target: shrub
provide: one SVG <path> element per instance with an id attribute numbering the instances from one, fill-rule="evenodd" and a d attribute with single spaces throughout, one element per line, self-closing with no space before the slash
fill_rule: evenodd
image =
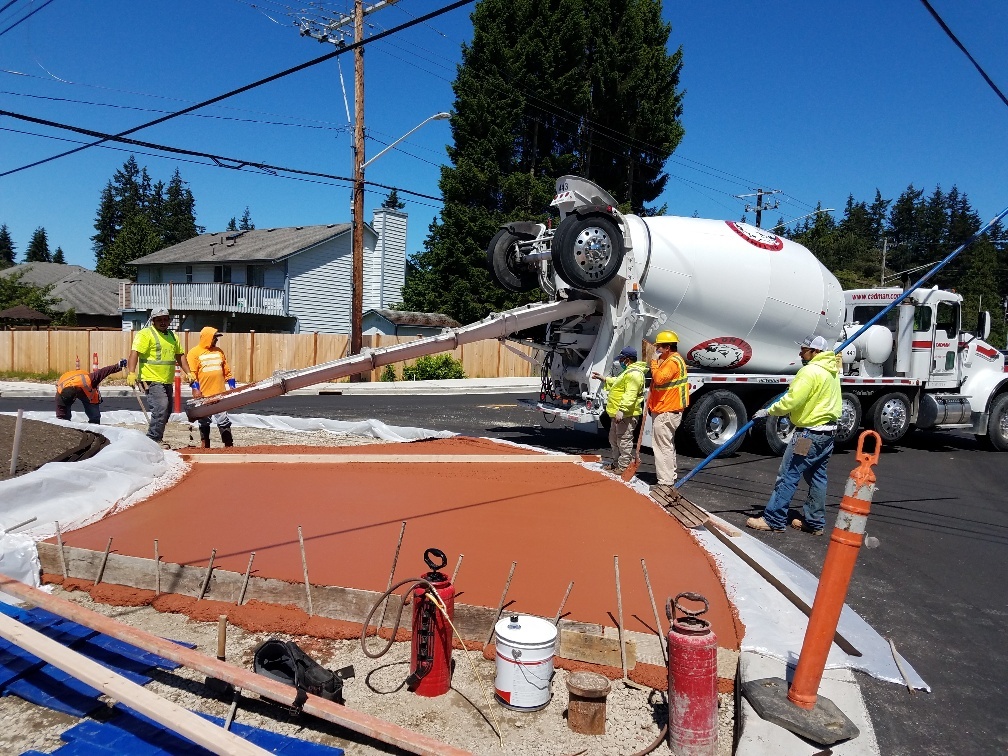
<path id="1" fill-rule="evenodd" d="M 380 376 L 380 381 L 385 382 L 395 382 L 397 378 L 395 370 L 391 364 L 389 364 L 384 367 Z"/>
<path id="2" fill-rule="evenodd" d="M 461 379 L 467 378 L 460 362 L 447 353 L 437 355 L 420 357 L 413 366 L 408 366 L 403 369 L 403 380 L 428 380 Z"/>

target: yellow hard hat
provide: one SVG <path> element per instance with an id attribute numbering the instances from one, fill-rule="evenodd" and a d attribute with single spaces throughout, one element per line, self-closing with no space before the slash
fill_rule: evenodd
<path id="1" fill-rule="evenodd" d="M 655 344 L 677 344 L 679 340 L 678 335 L 673 331 L 661 331 L 656 337 Z"/>

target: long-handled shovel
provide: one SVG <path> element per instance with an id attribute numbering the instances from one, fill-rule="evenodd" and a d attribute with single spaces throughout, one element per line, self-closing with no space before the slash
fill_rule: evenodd
<path id="1" fill-rule="evenodd" d="M 643 399 L 643 411 L 641 417 L 641 421 L 637 439 L 634 457 L 624 470 L 621 475 L 622 480 L 628 482 L 633 479 L 640 465 L 640 450 L 642 442 L 647 415 L 647 392 Z"/>
<path id="2" fill-rule="evenodd" d="M 147 411 L 140 396 L 139 392 L 135 384 L 132 388 L 133 393 L 136 398 L 145 418 L 145 420 L 149 426 L 150 419 Z"/>

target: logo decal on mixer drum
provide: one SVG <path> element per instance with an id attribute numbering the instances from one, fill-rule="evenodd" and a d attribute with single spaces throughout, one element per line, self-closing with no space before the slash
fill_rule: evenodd
<path id="1" fill-rule="evenodd" d="M 752 357 L 752 348 L 747 342 L 739 338 L 726 336 L 710 339 L 698 344 L 689 351 L 686 356 L 687 362 L 702 367 L 714 369 L 731 369 L 740 367 L 746 364 Z"/>
<path id="2" fill-rule="evenodd" d="M 739 223 L 732 221 L 725 221 L 726 224 L 742 238 L 757 247 L 771 251 L 780 251 L 783 247 L 783 240 L 778 236 L 762 229 L 747 224 Z"/>

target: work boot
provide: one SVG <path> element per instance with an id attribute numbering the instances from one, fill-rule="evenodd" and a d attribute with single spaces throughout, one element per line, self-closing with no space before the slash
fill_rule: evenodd
<path id="1" fill-rule="evenodd" d="M 206 427 L 200 426 L 200 437 L 202 449 L 203 448 L 209 449 L 211 447 L 210 438 L 210 427 L 208 426 Z"/>
<path id="2" fill-rule="evenodd" d="M 816 536 L 822 536 L 824 533 L 824 528 L 814 528 L 808 525 L 803 520 L 796 518 L 791 521 L 791 528 Z"/>
<path id="3" fill-rule="evenodd" d="M 223 428 L 219 430 L 224 447 L 234 447 L 234 442 L 232 432 L 230 428 Z"/>
<path id="4" fill-rule="evenodd" d="M 780 533 L 786 530 L 783 528 L 774 528 L 769 525 L 763 517 L 749 517 L 746 522 L 746 526 L 752 529 L 762 531 Z"/>

